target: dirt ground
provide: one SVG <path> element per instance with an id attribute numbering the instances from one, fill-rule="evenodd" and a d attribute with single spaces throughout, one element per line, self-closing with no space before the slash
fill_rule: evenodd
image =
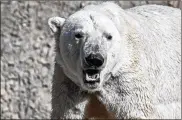
<path id="1" fill-rule="evenodd" d="M 49 29 L 47 23 L 48 17 L 56 16 L 67 17 L 84 6 L 91 3 L 96 4 L 95 1 L 56 1 L 46 1 L 46 0 L 37 2 L 35 1 L 17 1 L 9 2 L 5 0 L 1 2 L 1 119 L 26 119 L 24 118 L 33 119 L 43 119 L 50 118 L 51 106 L 51 84 L 53 72 L 54 58 L 54 40 L 53 35 Z M 182 9 L 182 4 L 177 4 L 180 2 L 174 1 L 169 2 L 165 1 L 131 1 L 133 2 L 125 1 L 118 2 L 118 4 L 125 9 L 135 6 L 146 4 L 161 4 L 176 7 L 180 7 L 180 5 Z"/>

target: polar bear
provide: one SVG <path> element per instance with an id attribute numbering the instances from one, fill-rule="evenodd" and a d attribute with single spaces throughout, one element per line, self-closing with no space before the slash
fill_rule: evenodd
<path id="1" fill-rule="evenodd" d="M 181 11 L 180 9 L 157 5 L 145 5 L 124 10 L 114 3 L 110 2 L 105 2 L 98 5 L 89 5 L 78 11 L 67 18 L 55 17 L 50 18 L 48 21 L 49 26 L 55 35 L 56 43 L 56 59 L 52 90 L 52 112 L 51 117 L 54 118 L 79 119 L 86 118 L 85 112 L 87 105 L 91 99 L 90 95 L 94 95 L 99 102 L 98 107 L 100 103 L 105 107 L 108 113 L 113 113 L 115 118 L 126 119 L 168 119 L 172 118 L 179 119 L 181 118 L 181 61 Z M 95 107 L 95 111 L 100 110 Z"/>

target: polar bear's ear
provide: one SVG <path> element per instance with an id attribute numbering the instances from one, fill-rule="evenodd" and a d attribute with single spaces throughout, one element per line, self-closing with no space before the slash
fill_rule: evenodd
<path id="1" fill-rule="evenodd" d="M 53 18 L 49 18 L 48 23 L 49 26 L 53 33 L 55 33 L 59 31 L 63 25 L 65 21 L 65 18 L 57 17 L 51 17 Z"/>

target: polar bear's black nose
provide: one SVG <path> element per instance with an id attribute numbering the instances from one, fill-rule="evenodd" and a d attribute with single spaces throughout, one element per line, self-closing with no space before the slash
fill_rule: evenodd
<path id="1" fill-rule="evenodd" d="M 104 62 L 104 57 L 103 59 L 102 55 L 98 54 L 90 54 L 89 56 L 85 58 L 85 59 L 87 63 L 88 64 L 92 66 L 99 67 L 101 67 L 102 66 Z"/>

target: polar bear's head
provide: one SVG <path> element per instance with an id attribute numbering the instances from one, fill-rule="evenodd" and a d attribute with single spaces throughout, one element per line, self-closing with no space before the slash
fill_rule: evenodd
<path id="1" fill-rule="evenodd" d="M 60 59 L 63 69 L 66 75 L 75 83 L 85 90 L 91 91 L 95 91 L 101 89 L 104 82 L 107 81 L 111 73 L 119 60 L 118 57 L 121 51 L 122 43 L 121 36 L 118 30 L 117 25 L 113 20 L 115 18 L 108 17 L 108 15 L 103 12 L 99 11 L 95 11 L 88 8 L 79 11 L 75 13 L 68 18 L 67 19 L 59 17 L 54 17 L 49 19 L 49 25 L 53 32 L 57 33 L 59 36 L 59 49 Z"/>

